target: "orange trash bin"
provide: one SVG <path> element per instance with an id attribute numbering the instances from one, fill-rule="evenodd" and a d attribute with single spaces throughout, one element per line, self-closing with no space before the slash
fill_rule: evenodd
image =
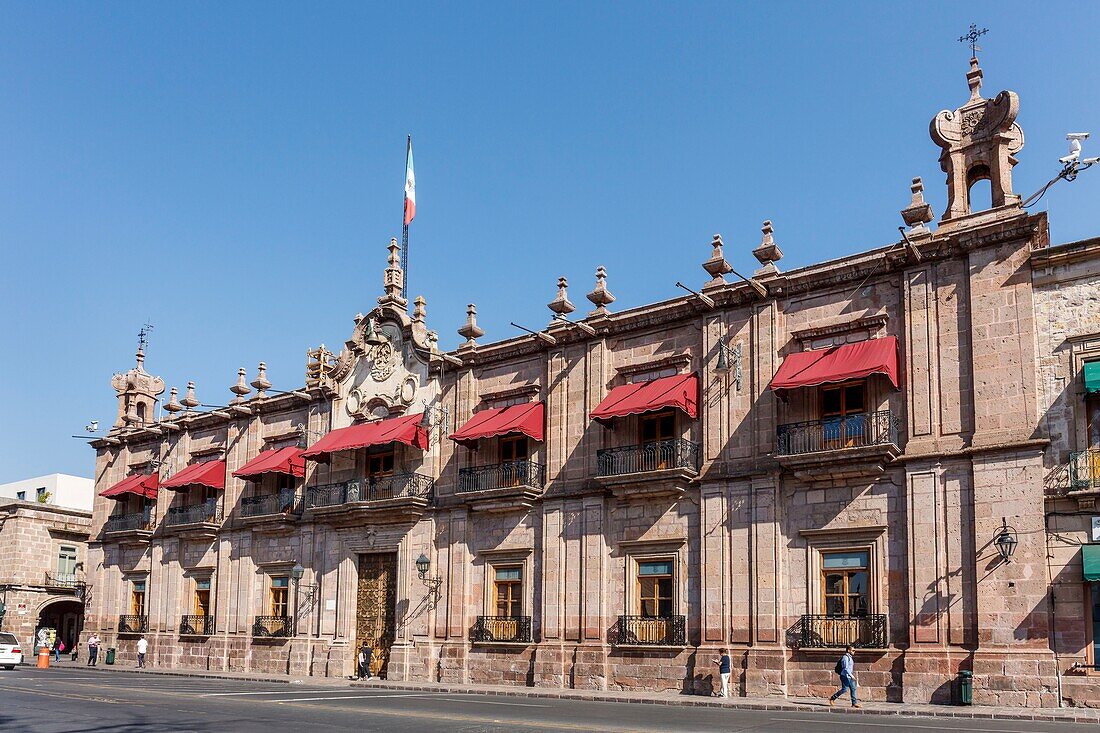
<path id="1" fill-rule="evenodd" d="M 39 647 L 36 668 L 44 669 L 49 667 L 50 650 L 48 646 L 44 645 Z"/>

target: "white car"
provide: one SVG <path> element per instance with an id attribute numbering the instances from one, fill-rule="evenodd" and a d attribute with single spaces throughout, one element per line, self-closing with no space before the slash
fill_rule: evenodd
<path id="1" fill-rule="evenodd" d="M 8 670 L 13 670 L 15 666 L 23 663 L 24 656 L 21 645 L 13 634 L 9 633 L 0 633 L 0 665 Z"/>

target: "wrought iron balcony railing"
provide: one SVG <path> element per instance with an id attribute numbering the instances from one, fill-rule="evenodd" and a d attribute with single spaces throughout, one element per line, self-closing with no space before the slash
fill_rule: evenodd
<path id="1" fill-rule="evenodd" d="M 842 648 L 848 645 L 858 648 L 884 649 L 888 646 L 887 617 L 884 613 L 858 616 L 803 615 L 800 620 L 800 629 L 794 637 L 799 648 Z"/>
<path id="2" fill-rule="evenodd" d="M 206 636 L 210 636 L 214 634 L 214 615 L 182 615 L 179 630 L 179 635 Z"/>
<path id="3" fill-rule="evenodd" d="M 619 617 L 615 640 L 618 645 L 681 646 L 686 645 L 686 623 L 685 616 L 681 615 L 658 617 L 630 616 L 624 615 Z"/>
<path id="4" fill-rule="evenodd" d="M 280 638 L 293 637 L 295 633 L 295 627 L 294 618 L 289 616 L 256 616 L 252 626 L 252 636 L 260 638 Z"/>
<path id="5" fill-rule="evenodd" d="M 222 520 L 221 509 L 216 502 L 205 502 L 201 504 L 169 508 L 165 517 L 165 526 L 175 526 L 205 523 L 218 523 Z"/>
<path id="6" fill-rule="evenodd" d="M 150 510 L 144 510 L 146 511 L 127 514 L 115 515 L 108 518 L 105 523 L 104 532 L 153 531 L 155 524 Z"/>
<path id="7" fill-rule="evenodd" d="M 682 439 L 670 439 L 647 444 L 597 450 L 597 476 L 613 476 L 670 469 L 685 469 L 698 470 L 699 460 L 699 445 Z"/>
<path id="8" fill-rule="evenodd" d="M 513 617 L 495 616 L 478 616 L 471 632 L 471 641 L 485 643 L 489 642 L 502 643 L 531 643 L 532 639 L 531 616 L 517 616 Z"/>
<path id="9" fill-rule="evenodd" d="M 348 503 L 373 501 L 402 498 L 422 498 L 430 500 L 434 489 L 434 478 L 417 473 L 404 473 L 393 475 L 312 487 L 306 490 L 306 508 L 315 508 L 336 506 Z"/>
<path id="10" fill-rule="evenodd" d="M 545 483 L 545 466 L 529 460 L 520 460 L 479 467 L 460 468 L 458 476 L 458 492 L 478 491 L 523 486 L 542 489 Z"/>
<path id="11" fill-rule="evenodd" d="M 131 634 L 146 633 L 148 630 L 148 615 L 132 615 L 120 615 L 117 628 L 119 634 Z"/>
<path id="12" fill-rule="evenodd" d="M 1100 489 L 1100 448 L 1070 453 L 1069 466 L 1070 486 L 1071 490 Z"/>
<path id="13" fill-rule="evenodd" d="M 898 445 L 898 419 L 888 410 L 869 413 L 862 413 L 782 425 L 777 427 L 776 444 L 777 454 L 781 456 L 799 455 L 837 450 L 847 448 L 877 445 Z"/>
<path id="14" fill-rule="evenodd" d="M 74 573 L 55 573 L 45 572 L 45 585 L 49 588 L 75 590 L 82 590 L 85 586 L 85 581 L 81 579 Z"/>
<path id="15" fill-rule="evenodd" d="M 242 498 L 241 511 L 241 517 L 255 517 L 280 514 L 297 515 L 302 514 L 302 499 L 293 492 L 288 490 L 272 494 Z"/>

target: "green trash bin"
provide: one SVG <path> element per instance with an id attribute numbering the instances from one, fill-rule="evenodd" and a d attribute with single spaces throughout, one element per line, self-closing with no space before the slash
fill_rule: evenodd
<path id="1" fill-rule="evenodd" d="M 971 671 L 963 670 L 959 672 L 959 705 L 972 705 L 973 695 L 973 676 Z"/>
<path id="2" fill-rule="evenodd" d="M 112 647 L 107 649 L 106 652 L 105 663 L 108 665 L 112 665 L 115 663 L 116 655 L 116 649 Z"/>

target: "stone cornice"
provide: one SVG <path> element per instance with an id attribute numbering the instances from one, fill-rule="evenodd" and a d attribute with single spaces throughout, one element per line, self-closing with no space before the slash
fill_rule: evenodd
<path id="1" fill-rule="evenodd" d="M 677 354 L 653 360 L 628 364 L 616 368 L 617 376 L 628 377 L 641 373 L 661 370 L 669 368 L 675 368 L 679 371 L 691 364 L 692 358 L 690 354 Z"/>
<path id="2" fill-rule="evenodd" d="M 541 386 L 537 384 L 525 384 L 489 392 L 485 392 L 479 395 L 479 399 L 481 404 L 523 397 L 537 396 L 541 390 Z"/>
<path id="3" fill-rule="evenodd" d="M 885 327 L 888 321 L 888 316 L 885 312 L 869 316 L 826 324 L 804 329 L 791 331 L 790 335 L 792 339 L 799 341 L 812 340 L 859 330 L 866 330 L 875 331 Z"/>

